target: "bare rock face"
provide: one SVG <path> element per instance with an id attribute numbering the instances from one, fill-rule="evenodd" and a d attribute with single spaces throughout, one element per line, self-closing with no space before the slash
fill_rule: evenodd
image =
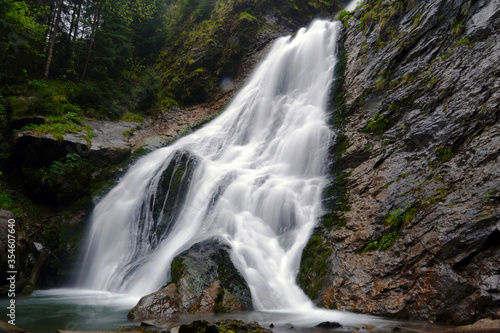
<path id="1" fill-rule="evenodd" d="M 226 247 L 214 240 L 209 240 L 194 245 L 186 251 L 178 255 L 172 262 L 171 283 L 159 291 L 143 297 L 139 302 L 128 314 L 128 319 L 134 321 L 155 320 L 159 321 L 166 320 L 177 314 L 184 313 L 214 313 L 238 311 L 247 311 L 252 309 L 252 302 L 248 286 L 231 261 Z"/>
<path id="2" fill-rule="evenodd" d="M 137 305 L 128 313 L 128 319 L 134 321 L 140 321 L 155 318 L 169 318 L 171 315 L 179 312 L 178 301 L 178 292 L 176 284 L 169 284 L 168 286 L 157 292 L 152 293 L 141 298 Z"/>
<path id="3" fill-rule="evenodd" d="M 341 100 L 336 116 L 345 120 L 341 135 L 345 149 L 341 152 L 334 170 L 346 177 L 343 187 L 348 197 L 348 206 L 333 209 L 335 218 L 341 216 L 342 222 L 318 232 L 314 242 L 322 244 L 330 254 L 324 263 L 319 263 L 314 267 L 316 274 L 298 276 L 310 296 L 316 287 L 318 303 L 326 307 L 360 311 L 375 314 L 460 323 L 470 323 L 485 317 L 500 318 L 500 62 L 500 8 L 497 1 L 438 1 L 380 2 L 368 1 L 347 20 L 344 44 L 346 53 Z M 306 280 L 311 275 L 318 281 Z"/>

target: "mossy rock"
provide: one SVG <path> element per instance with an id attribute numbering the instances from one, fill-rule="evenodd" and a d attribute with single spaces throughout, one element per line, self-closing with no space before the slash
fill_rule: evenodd
<path id="1" fill-rule="evenodd" d="M 220 288 L 217 295 L 216 304 L 214 312 L 227 312 L 233 310 L 252 310 L 252 305 L 251 296 L 249 288 L 246 282 L 232 262 L 228 251 L 228 247 L 215 240 L 208 240 L 194 245 L 189 249 L 175 257 L 171 266 L 171 281 L 179 286 L 180 298 L 188 300 L 180 308 L 186 310 L 191 308 L 191 311 L 196 311 L 191 307 L 204 291 L 216 282 L 220 283 Z"/>
<path id="2" fill-rule="evenodd" d="M 320 291 L 324 288 L 325 281 L 328 273 L 328 269 L 329 259 L 332 253 L 332 250 L 328 243 L 328 239 L 326 235 L 326 230 L 322 227 L 317 227 L 314 232 L 303 251 L 298 275 L 297 276 L 297 283 L 312 300 L 317 300 L 320 295 Z"/>

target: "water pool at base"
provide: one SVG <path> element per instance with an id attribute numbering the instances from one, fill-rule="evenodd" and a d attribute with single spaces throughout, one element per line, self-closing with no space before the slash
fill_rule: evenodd
<path id="1" fill-rule="evenodd" d="M 43 291 L 36 291 L 29 297 L 16 297 L 16 325 L 33 333 L 54 333 L 58 330 L 79 331 L 113 330 L 121 326 L 139 326 L 141 323 L 133 323 L 127 320 L 127 314 L 140 298 L 121 294 L 89 290 L 69 289 L 55 289 Z M 392 320 L 374 316 L 338 311 L 319 309 L 315 309 L 302 313 L 291 313 L 283 311 L 263 312 L 258 311 L 215 315 L 181 315 L 158 325 L 169 329 L 183 324 L 202 319 L 210 321 L 229 319 L 242 320 L 246 322 L 255 321 L 266 328 L 273 324 L 273 332 L 277 333 L 290 331 L 290 324 L 294 327 L 293 332 L 328 332 L 328 330 L 313 327 L 324 321 L 337 322 L 343 325 L 346 332 L 350 332 L 354 329 L 372 333 L 381 332 L 390 332 L 395 327 L 400 327 L 419 332 L 426 332 L 439 330 L 447 327 L 426 322 L 404 321 Z M 4 310 L 8 304 L 9 299 L 1 299 L 0 305 Z M 8 317 L 1 320 L 7 321 Z"/>

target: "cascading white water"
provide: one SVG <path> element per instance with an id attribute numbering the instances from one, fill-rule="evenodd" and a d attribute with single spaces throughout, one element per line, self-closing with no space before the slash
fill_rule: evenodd
<path id="1" fill-rule="evenodd" d="M 312 308 L 312 304 L 295 282 L 301 254 L 321 211 L 321 193 L 326 181 L 327 151 L 335 135 L 327 125 L 327 102 L 336 62 L 336 47 L 340 26 L 338 22 L 316 21 L 307 29 L 301 29 L 294 37 L 279 38 L 246 85 L 218 118 L 199 130 L 179 140 L 171 146 L 160 149 L 144 157 L 136 163 L 113 190 L 97 205 L 94 211 L 80 287 L 140 295 L 154 291 L 167 281 L 171 262 L 175 256 L 195 243 L 215 236 L 230 246 L 231 258 L 246 280 L 251 290 L 254 306 L 258 310 L 300 310 Z M 165 169 L 171 166 L 180 167 L 185 168 L 189 164 L 192 171 L 182 204 L 172 221 L 160 228 L 161 216 L 150 208 L 164 194 L 159 188 Z"/>

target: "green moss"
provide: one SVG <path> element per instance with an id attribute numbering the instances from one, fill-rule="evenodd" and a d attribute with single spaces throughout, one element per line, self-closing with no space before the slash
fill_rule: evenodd
<path id="1" fill-rule="evenodd" d="M 447 162 L 448 161 L 452 158 L 454 157 L 455 153 L 451 148 L 444 146 L 440 146 L 435 148 L 435 154 L 439 161 L 443 162 Z"/>
<path id="2" fill-rule="evenodd" d="M 31 124 L 24 127 L 20 130 L 31 132 L 38 136 L 41 136 L 45 134 L 52 134 L 55 139 L 59 140 L 63 140 L 65 134 L 75 134 L 80 133 L 82 138 L 86 140 L 88 147 L 91 147 L 91 140 L 95 135 L 91 127 L 88 125 L 83 126 L 82 124 L 86 119 L 74 112 L 68 112 L 63 116 L 46 116 L 46 123 L 42 124 Z"/>
<path id="3" fill-rule="evenodd" d="M 338 20 L 343 23 L 344 27 L 347 28 L 347 24 L 349 20 L 352 16 L 352 14 L 351 12 L 346 10 L 342 10 L 338 15 Z"/>
<path id="4" fill-rule="evenodd" d="M 380 135 L 384 133 L 390 126 L 391 124 L 390 119 L 389 119 L 384 115 L 376 114 L 371 121 L 368 122 L 362 130 L 364 132 L 370 132 L 376 135 Z"/>
<path id="5" fill-rule="evenodd" d="M 332 252 L 324 235 L 317 230 L 315 234 L 311 237 L 303 251 L 299 271 L 297 278 L 297 283 L 312 300 L 316 299 L 324 285 L 324 284 L 328 269 L 328 263 Z"/>
<path id="6" fill-rule="evenodd" d="M 171 279 L 175 284 L 179 281 L 182 276 L 184 268 L 183 259 L 178 257 L 175 257 L 171 264 L 171 271 L 170 276 L 171 274 Z"/>
<path id="7" fill-rule="evenodd" d="M 144 119 L 140 114 L 128 112 L 123 115 L 122 120 L 129 122 L 138 122 L 142 123 L 144 120 Z"/>
<path id="8" fill-rule="evenodd" d="M 256 21 L 258 19 L 249 13 L 245 12 L 241 12 L 239 16 L 239 20 Z"/>
<path id="9" fill-rule="evenodd" d="M 461 45 L 467 45 L 470 49 L 472 46 L 472 45 L 469 39 L 467 38 L 461 38 L 463 39 L 459 39 L 455 44 L 456 48 L 457 47 Z"/>
<path id="10" fill-rule="evenodd" d="M 400 18 L 404 13 L 409 11 L 416 5 L 417 1 L 415 0 L 396 0 L 386 1 L 378 0 L 376 1 L 364 2 L 362 5 L 361 16 L 359 17 L 360 21 L 360 28 L 366 32 L 370 27 L 378 25 L 379 31 L 383 32 L 386 27 L 390 25 L 390 23 Z"/>
<path id="11" fill-rule="evenodd" d="M 388 211 L 385 215 L 384 220 L 384 224 L 389 227 L 390 232 L 382 237 L 378 240 L 370 243 L 360 252 L 365 253 L 372 250 L 387 251 L 391 249 L 395 242 L 399 239 L 400 231 L 404 226 L 409 224 L 415 217 L 418 211 L 418 204 L 411 206 L 407 204 L 405 208 L 398 208 L 392 211 Z"/>
<path id="12" fill-rule="evenodd" d="M 225 291 L 223 288 L 219 288 L 215 301 L 215 305 L 214 310 L 215 313 L 226 313 L 230 311 L 231 310 L 223 306 L 223 303 Z"/>
<path id="13" fill-rule="evenodd" d="M 134 135 L 135 134 L 135 130 L 129 129 L 127 131 L 126 129 L 123 133 L 123 136 L 128 137 L 130 137 Z"/>

